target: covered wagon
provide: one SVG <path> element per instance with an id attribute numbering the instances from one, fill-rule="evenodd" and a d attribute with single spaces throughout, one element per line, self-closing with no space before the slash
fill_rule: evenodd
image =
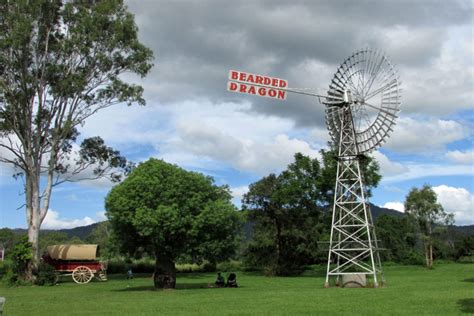
<path id="1" fill-rule="evenodd" d="M 44 261 L 53 266 L 58 275 L 71 275 L 73 280 L 77 283 L 82 284 L 89 283 L 94 276 L 101 281 L 106 281 L 106 269 L 107 267 L 106 262 L 99 261 L 99 246 L 94 244 L 64 244 L 60 245 L 47 246 L 47 251 L 43 257 Z"/>

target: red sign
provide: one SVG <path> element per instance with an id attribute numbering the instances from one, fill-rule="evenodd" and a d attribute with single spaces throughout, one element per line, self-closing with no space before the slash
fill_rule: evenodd
<path id="1" fill-rule="evenodd" d="M 231 70 L 229 72 L 229 80 L 227 87 L 228 91 L 255 95 L 283 100 L 286 100 L 286 93 L 285 89 L 288 85 L 287 81 L 282 79 L 276 78 L 244 72 Z"/>

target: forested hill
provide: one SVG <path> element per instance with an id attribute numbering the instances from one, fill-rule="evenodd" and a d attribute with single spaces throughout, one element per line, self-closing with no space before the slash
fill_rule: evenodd
<path id="1" fill-rule="evenodd" d="M 99 223 L 95 223 L 90 225 L 77 227 L 69 229 L 62 229 L 56 230 L 42 229 L 41 232 L 48 232 L 53 231 L 65 233 L 67 234 L 68 238 L 71 238 L 75 236 L 81 238 L 79 239 L 84 240 L 94 229 L 100 222 Z M 20 234 L 25 233 L 26 233 L 26 229 L 14 229 L 15 232 Z"/>
<path id="2" fill-rule="evenodd" d="M 66 229 L 55 230 L 55 231 L 62 232 L 67 234 L 69 239 L 76 236 L 83 240 L 88 236 L 99 223 L 95 223 L 90 225 Z M 387 215 L 397 217 L 403 217 L 404 213 L 391 209 L 379 207 L 372 204 L 370 205 L 373 219 L 375 222 L 379 216 L 383 215 Z M 450 230 L 467 235 L 471 235 L 474 236 L 474 225 L 467 225 L 465 226 L 453 226 Z M 14 229 L 15 232 L 20 233 L 24 233 L 27 231 L 24 229 Z M 46 232 L 51 230 L 41 230 Z"/>
<path id="3" fill-rule="evenodd" d="M 373 220 L 376 221 L 377 218 L 381 215 L 387 215 L 397 217 L 403 217 L 405 214 L 401 212 L 392 209 L 384 208 L 380 207 L 373 204 L 370 204 L 370 208 L 372 213 Z"/>

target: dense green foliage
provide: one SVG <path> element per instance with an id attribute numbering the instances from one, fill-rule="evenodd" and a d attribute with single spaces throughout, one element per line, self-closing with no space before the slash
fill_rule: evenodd
<path id="1" fill-rule="evenodd" d="M 155 285 L 159 287 L 175 287 L 175 262 L 181 256 L 186 255 L 198 262 L 206 259 L 212 262 L 222 261 L 232 256 L 237 248 L 237 237 L 241 222 L 239 215 L 230 201 L 231 196 L 227 187 L 220 187 L 213 184 L 213 179 L 194 172 L 190 172 L 160 160 L 150 159 L 137 167 L 123 182 L 112 189 L 106 199 L 106 211 L 121 252 L 133 255 L 145 252 L 156 258 Z"/>
<path id="2" fill-rule="evenodd" d="M 299 153 L 295 155 L 295 160 L 279 175 L 271 174 L 250 185 L 249 191 L 243 198 L 243 209 L 247 211 L 252 225 L 252 235 L 245 251 L 245 258 L 247 265 L 265 269 L 267 274 L 284 275 L 296 273 L 307 264 L 321 262 L 327 259 L 327 250 L 324 244 L 317 243 L 324 240 L 329 240 L 330 218 L 329 206 L 332 204 L 337 162 L 333 151 L 326 151 L 321 151 L 323 163 L 322 167 L 318 160 L 307 157 Z M 364 158 L 361 167 L 365 173 L 368 189 L 377 185 L 380 179 L 378 164 L 370 158 Z"/>
<path id="3" fill-rule="evenodd" d="M 424 185 L 421 189 L 413 188 L 406 197 L 405 206 L 405 212 L 410 220 L 415 226 L 419 236 L 423 244 L 425 256 L 426 266 L 431 269 L 433 263 L 433 256 L 434 236 L 442 232 L 445 225 L 449 225 L 453 223 L 453 214 L 448 214 L 444 211 L 442 206 L 438 203 L 436 194 L 429 185 Z"/>
<path id="4" fill-rule="evenodd" d="M 318 242 L 322 230 L 321 223 L 322 212 L 315 201 L 320 201 L 320 193 L 315 182 L 319 179 L 321 171 L 319 163 L 316 159 L 311 159 L 300 154 L 296 154 L 294 163 L 290 164 L 287 169 L 278 176 L 272 174 L 249 186 L 249 192 L 243 196 L 243 208 L 249 212 L 249 219 L 254 224 L 252 238 L 246 249 L 246 257 L 248 264 L 265 268 L 267 274 L 276 275 L 285 275 L 293 273 L 311 261 L 318 249 Z"/>
<path id="5" fill-rule="evenodd" d="M 423 258 L 417 249 L 417 240 L 414 232 L 414 228 L 406 216 L 400 218 L 386 215 L 382 215 L 375 222 L 377 237 L 381 242 L 378 243 L 383 247 L 380 253 L 382 261 L 389 261 L 410 264 L 419 264 L 423 262 Z"/>
<path id="6" fill-rule="evenodd" d="M 20 284 L 28 279 L 26 275 L 28 265 L 32 259 L 31 243 L 28 240 L 27 236 L 22 236 L 15 244 L 11 251 L 8 258 L 11 259 L 11 265 L 8 269 L 5 278 L 9 284 Z"/>
<path id="7" fill-rule="evenodd" d="M 109 221 L 105 221 L 97 224 L 90 234 L 86 237 L 85 242 L 92 244 L 99 244 L 100 254 L 101 258 L 106 259 L 112 258 L 118 255 L 118 251 L 117 247 L 118 243 L 113 239 L 111 231 L 112 229 L 111 225 Z"/>
<path id="8" fill-rule="evenodd" d="M 318 188 L 322 194 L 321 199 L 318 203 L 320 203 L 324 206 L 328 207 L 333 204 L 335 183 L 336 183 L 337 165 L 337 149 L 325 150 L 323 148 L 320 152 L 322 159 L 321 166 L 322 164 L 321 177 L 317 180 Z M 369 156 L 360 156 L 359 159 L 361 171 L 364 178 L 364 183 L 366 187 L 366 197 L 369 198 L 372 196 L 372 189 L 378 185 L 382 177 L 380 174 L 380 168 L 376 160 Z"/>
<path id="9" fill-rule="evenodd" d="M 132 280 L 126 280 L 124 274 L 117 278 L 110 276 L 107 282 L 94 281 L 81 287 L 67 278 L 55 287 L 8 287 L 0 285 L 0 293 L 6 297 L 5 315 L 70 315 L 74 314 L 89 315 L 239 315 L 444 315 L 468 315 L 474 313 L 474 300 L 472 294 L 474 265 L 464 264 L 435 265 L 435 270 L 427 270 L 417 266 L 390 266 L 385 268 L 388 284 L 386 288 L 372 289 L 357 289 L 323 288 L 325 270 L 307 271 L 303 276 L 287 278 L 276 277 L 269 278 L 247 273 L 237 273 L 237 279 L 240 287 L 236 289 L 222 288 L 208 288 L 206 284 L 214 282 L 215 273 L 178 275 L 176 291 L 156 291 L 150 283 L 150 274 L 143 277 L 137 276 Z"/>
<path id="10" fill-rule="evenodd" d="M 118 181 L 124 173 L 128 173 L 132 166 L 119 152 L 107 146 L 99 136 L 82 140 L 79 150 L 74 149 L 79 134 L 78 129 L 91 116 L 103 109 L 121 102 L 144 104 L 143 88 L 124 81 L 123 74 L 130 73 L 144 77 L 152 66 L 153 52 L 140 43 L 133 15 L 129 13 L 121 0 L 86 1 L 38 0 L 34 1 L 20 0 L 16 1 L 0 0 L 0 23 L 0 136 L 4 141 L 0 142 L 0 146 L 9 155 L 1 155 L 0 161 L 12 165 L 18 172 L 15 177 L 24 177 L 25 207 L 28 229 L 28 238 L 32 245 L 33 256 L 28 269 L 28 278 L 32 280 L 40 258 L 39 229 L 49 209 L 53 187 L 63 182 L 106 177 L 113 181 Z"/>

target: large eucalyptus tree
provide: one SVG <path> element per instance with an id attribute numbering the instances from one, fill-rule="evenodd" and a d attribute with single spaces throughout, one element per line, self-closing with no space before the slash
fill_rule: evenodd
<path id="1" fill-rule="evenodd" d="M 53 187 L 65 181 L 89 178 L 109 177 L 113 180 L 120 179 L 120 172 L 129 168 L 127 161 L 116 151 L 106 146 L 100 136 L 84 140 L 80 147 L 74 144 L 78 138 L 78 128 L 91 116 L 103 109 L 122 102 L 144 104 L 142 87 L 125 82 L 122 75 L 126 73 L 133 73 L 143 77 L 152 69 L 153 52 L 140 43 L 137 37 L 138 30 L 133 15 L 129 13 L 121 0 L 84 1 L 36 0 L 0 0 L 0 161 L 14 166 L 24 180 L 26 217 L 28 228 L 28 238 L 33 247 L 33 258 L 26 276 L 31 279 L 39 259 L 38 244 L 39 229 L 48 211 Z"/>

